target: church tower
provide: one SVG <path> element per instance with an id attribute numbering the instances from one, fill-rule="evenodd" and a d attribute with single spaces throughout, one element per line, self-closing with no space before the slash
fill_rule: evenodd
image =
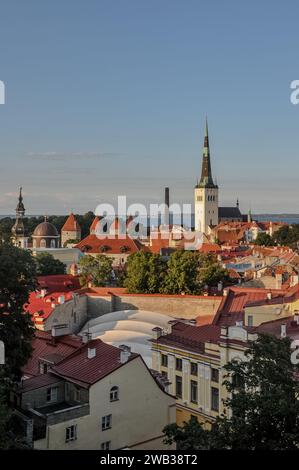
<path id="1" fill-rule="evenodd" d="M 218 224 L 218 186 L 213 181 L 211 168 L 209 142 L 208 124 L 206 119 L 206 125 L 204 142 L 201 177 L 200 180 L 196 186 L 194 192 L 195 198 L 195 202 L 194 206 L 195 210 L 195 230 L 208 234 L 210 226 L 214 226 Z"/>
<path id="2" fill-rule="evenodd" d="M 23 219 L 25 215 L 25 208 L 23 202 L 22 192 L 22 188 L 21 186 L 20 190 L 18 203 L 16 209 L 16 219 L 15 223 L 12 228 L 12 241 L 15 246 L 26 249 L 27 247 L 28 249 L 28 236 L 26 228 L 25 228 Z"/>

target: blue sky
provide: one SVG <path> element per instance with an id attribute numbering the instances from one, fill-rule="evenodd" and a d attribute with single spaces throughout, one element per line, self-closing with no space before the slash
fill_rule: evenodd
<path id="1" fill-rule="evenodd" d="M 290 103 L 290 82 L 299 78 L 299 3 L 295 0 L 280 2 L 266 1 L 208 0 L 52 0 L 48 3 L 37 0 L 0 2 L 0 79 L 6 84 L 6 104 L 0 106 L 0 214 L 13 213 L 18 186 L 23 184 L 27 213 L 62 213 L 92 211 L 100 202 L 114 202 L 117 194 L 126 194 L 130 202 L 157 202 L 162 199 L 164 186 L 169 186 L 172 202 L 192 202 L 194 184 L 200 172 L 205 115 L 208 113 L 213 172 L 220 187 L 220 200 L 223 205 L 234 204 L 238 196 L 244 213 L 251 206 L 254 212 L 299 212 L 298 185 L 299 161 L 299 107 Z"/>

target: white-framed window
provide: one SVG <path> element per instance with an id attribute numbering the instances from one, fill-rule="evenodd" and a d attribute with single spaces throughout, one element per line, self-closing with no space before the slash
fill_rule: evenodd
<path id="1" fill-rule="evenodd" d="M 47 402 L 53 402 L 57 401 L 58 391 L 58 387 L 51 387 L 47 389 Z"/>
<path id="2" fill-rule="evenodd" d="M 109 415 L 103 416 L 102 419 L 102 431 L 106 430 L 111 428 L 112 424 L 112 416 L 110 413 Z"/>
<path id="3" fill-rule="evenodd" d="M 102 442 L 101 445 L 101 450 L 110 450 L 111 445 L 111 441 L 104 441 L 106 442 Z"/>
<path id="4" fill-rule="evenodd" d="M 113 386 L 110 390 L 110 402 L 119 400 L 119 387 L 115 386 Z"/>
<path id="5" fill-rule="evenodd" d="M 77 425 L 73 425 L 68 427 L 67 426 L 66 431 L 65 438 L 66 442 L 68 442 L 73 441 L 77 439 Z"/>

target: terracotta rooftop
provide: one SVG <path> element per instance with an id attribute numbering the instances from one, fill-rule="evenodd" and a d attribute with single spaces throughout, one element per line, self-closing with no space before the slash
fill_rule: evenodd
<path id="1" fill-rule="evenodd" d="M 299 324 L 294 319 L 294 315 L 289 317 L 282 318 L 264 323 L 255 328 L 255 332 L 259 333 L 275 335 L 275 336 L 280 337 L 281 335 L 281 325 L 286 325 L 286 336 L 294 339 L 299 337 Z"/>
<path id="2" fill-rule="evenodd" d="M 172 332 L 166 335 L 160 336 L 157 340 L 153 340 L 154 343 L 163 344 L 169 346 L 176 347 L 198 352 L 204 352 L 204 343 L 209 341 L 214 342 L 218 342 L 219 338 L 220 338 L 221 328 L 220 326 L 211 324 L 212 325 L 193 326 L 182 322 L 178 322 L 172 325 Z"/>
<path id="3" fill-rule="evenodd" d="M 108 235 L 102 238 L 97 237 L 95 234 L 90 234 L 85 238 L 78 243 L 75 247 L 88 254 L 90 253 L 95 254 L 128 254 L 135 253 L 139 251 L 144 248 L 142 244 L 139 241 L 135 240 L 128 236 L 124 236 L 118 237 L 119 236 Z"/>
<path id="4" fill-rule="evenodd" d="M 50 333 L 37 330 L 35 332 L 35 336 L 32 343 L 33 350 L 31 358 L 28 361 L 23 370 L 24 375 L 29 376 L 34 376 L 39 375 L 39 363 L 40 359 L 44 359 L 55 364 L 63 359 L 72 353 L 82 345 L 81 338 L 69 335 L 66 336 L 56 337 L 55 342 Z"/>
<path id="5" fill-rule="evenodd" d="M 41 375 L 24 380 L 21 387 L 22 393 L 24 393 L 40 388 L 52 385 L 61 381 L 62 380 L 58 377 L 51 374 L 39 374 Z"/>
<path id="6" fill-rule="evenodd" d="M 273 298 L 279 298 L 286 291 L 282 290 L 275 290 L 259 288 L 252 288 L 230 287 L 227 291 L 227 296 L 224 296 L 213 321 L 213 324 L 221 326 L 229 326 L 234 325 L 238 321 L 244 321 L 244 311 L 245 305 L 249 304 L 249 302 L 254 302 L 258 301 L 264 303 L 267 299 L 268 292 L 271 292 Z"/>
<path id="7" fill-rule="evenodd" d="M 67 219 L 61 230 L 62 231 L 79 231 L 81 230 L 80 226 L 77 221 L 73 213 L 71 213 Z"/>
<path id="8" fill-rule="evenodd" d="M 123 365 L 120 361 L 121 350 L 118 348 L 103 342 L 99 339 L 95 339 L 83 345 L 83 346 L 61 362 L 57 366 L 53 367 L 52 372 L 64 378 L 87 385 L 87 386 L 92 385 Z M 88 358 L 88 349 L 95 349 L 95 356 L 91 358 Z M 138 354 L 132 353 L 128 360 L 129 361 L 133 360 L 138 357 Z"/>
<path id="9" fill-rule="evenodd" d="M 39 289 L 47 289 L 47 293 L 56 292 L 62 292 L 75 290 L 80 288 L 80 282 L 78 276 L 74 276 L 70 274 L 65 274 L 63 275 L 57 275 L 39 276 L 37 280 L 38 280 L 38 285 Z"/>

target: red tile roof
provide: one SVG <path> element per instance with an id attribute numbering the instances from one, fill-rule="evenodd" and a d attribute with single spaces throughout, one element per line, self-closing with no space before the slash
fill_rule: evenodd
<path id="1" fill-rule="evenodd" d="M 76 290 L 80 288 L 79 276 L 74 276 L 70 274 L 63 275 L 58 275 L 38 276 L 38 285 L 39 289 L 47 289 L 47 293 L 56 292 L 63 292 Z"/>
<path id="2" fill-rule="evenodd" d="M 294 315 L 289 317 L 281 318 L 279 319 L 263 323 L 254 329 L 255 332 L 265 334 L 270 334 L 279 337 L 281 336 L 281 325 L 286 325 L 286 336 L 287 336 L 293 339 L 299 337 L 299 325 L 294 319 Z"/>
<path id="3" fill-rule="evenodd" d="M 90 233 L 94 231 L 96 231 L 97 227 L 97 225 L 100 221 L 100 218 L 97 216 L 96 216 L 93 221 L 90 227 Z"/>
<path id="4" fill-rule="evenodd" d="M 91 234 L 79 242 L 75 247 L 88 254 L 127 254 L 135 253 L 139 251 L 144 248 L 142 244 L 128 236 L 124 236 L 120 237 L 111 235 L 108 235 L 102 238 L 97 237 L 95 234 Z"/>
<path id="5" fill-rule="evenodd" d="M 71 213 L 67 219 L 61 230 L 62 231 L 79 231 L 81 230 L 80 226 L 77 221 L 73 213 Z"/>
<path id="6" fill-rule="evenodd" d="M 200 352 L 204 352 L 204 342 L 218 342 L 220 337 L 221 330 L 220 326 L 211 324 L 209 325 L 196 326 L 190 325 L 182 322 L 178 322 L 172 325 L 172 332 L 166 335 L 161 336 L 157 340 L 153 340 L 154 343 L 185 349 L 192 351 Z"/>
<path id="7" fill-rule="evenodd" d="M 229 326 L 234 325 L 238 321 L 244 321 L 244 308 L 249 302 L 258 301 L 265 302 L 267 299 L 267 295 L 270 291 L 272 294 L 272 298 L 280 297 L 286 291 L 280 290 L 275 290 L 259 288 L 250 288 L 232 287 L 227 290 L 227 296 L 224 297 L 221 303 L 214 319 L 213 324 L 223 326 Z"/>
<path id="8" fill-rule="evenodd" d="M 95 339 L 84 345 L 78 350 L 61 362 L 58 366 L 53 367 L 52 372 L 64 378 L 88 385 L 92 385 L 123 365 L 120 361 L 120 356 L 121 350 L 118 348 L 107 344 L 98 339 Z M 88 349 L 90 348 L 95 349 L 96 353 L 95 357 L 88 359 Z M 133 352 L 127 361 L 133 360 L 139 356 Z"/>
<path id="9" fill-rule="evenodd" d="M 30 391 L 33 390 L 47 386 L 53 385 L 61 381 L 61 379 L 56 376 L 49 374 L 39 374 L 41 375 L 24 380 L 21 387 L 22 393 L 25 393 Z"/>
<path id="10" fill-rule="evenodd" d="M 41 331 L 35 330 L 35 336 L 32 343 L 33 350 L 32 355 L 25 366 L 23 371 L 24 375 L 31 376 L 39 375 L 39 361 L 42 357 L 50 362 L 56 363 L 63 359 L 82 346 L 81 338 L 69 335 L 68 336 L 56 337 L 54 342 L 51 334 Z"/>
<path id="11" fill-rule="evenodd" d="M 29 303 L 24 305 L 24 311 L 29 313 L 34 316 L 33 320 L 35 323 L 42 323 L 44 319 L 48 318 L 56 306 L 61 304 L 60 300 L 62 297 L 64 298 L 63 303 L 67 302 L 73 299 L 73 292 L 57 292 L 41 297 L 39 293 L 33 292 L 29 296 Z M 39 318 L 41 321 L 39 322 Z"/>

